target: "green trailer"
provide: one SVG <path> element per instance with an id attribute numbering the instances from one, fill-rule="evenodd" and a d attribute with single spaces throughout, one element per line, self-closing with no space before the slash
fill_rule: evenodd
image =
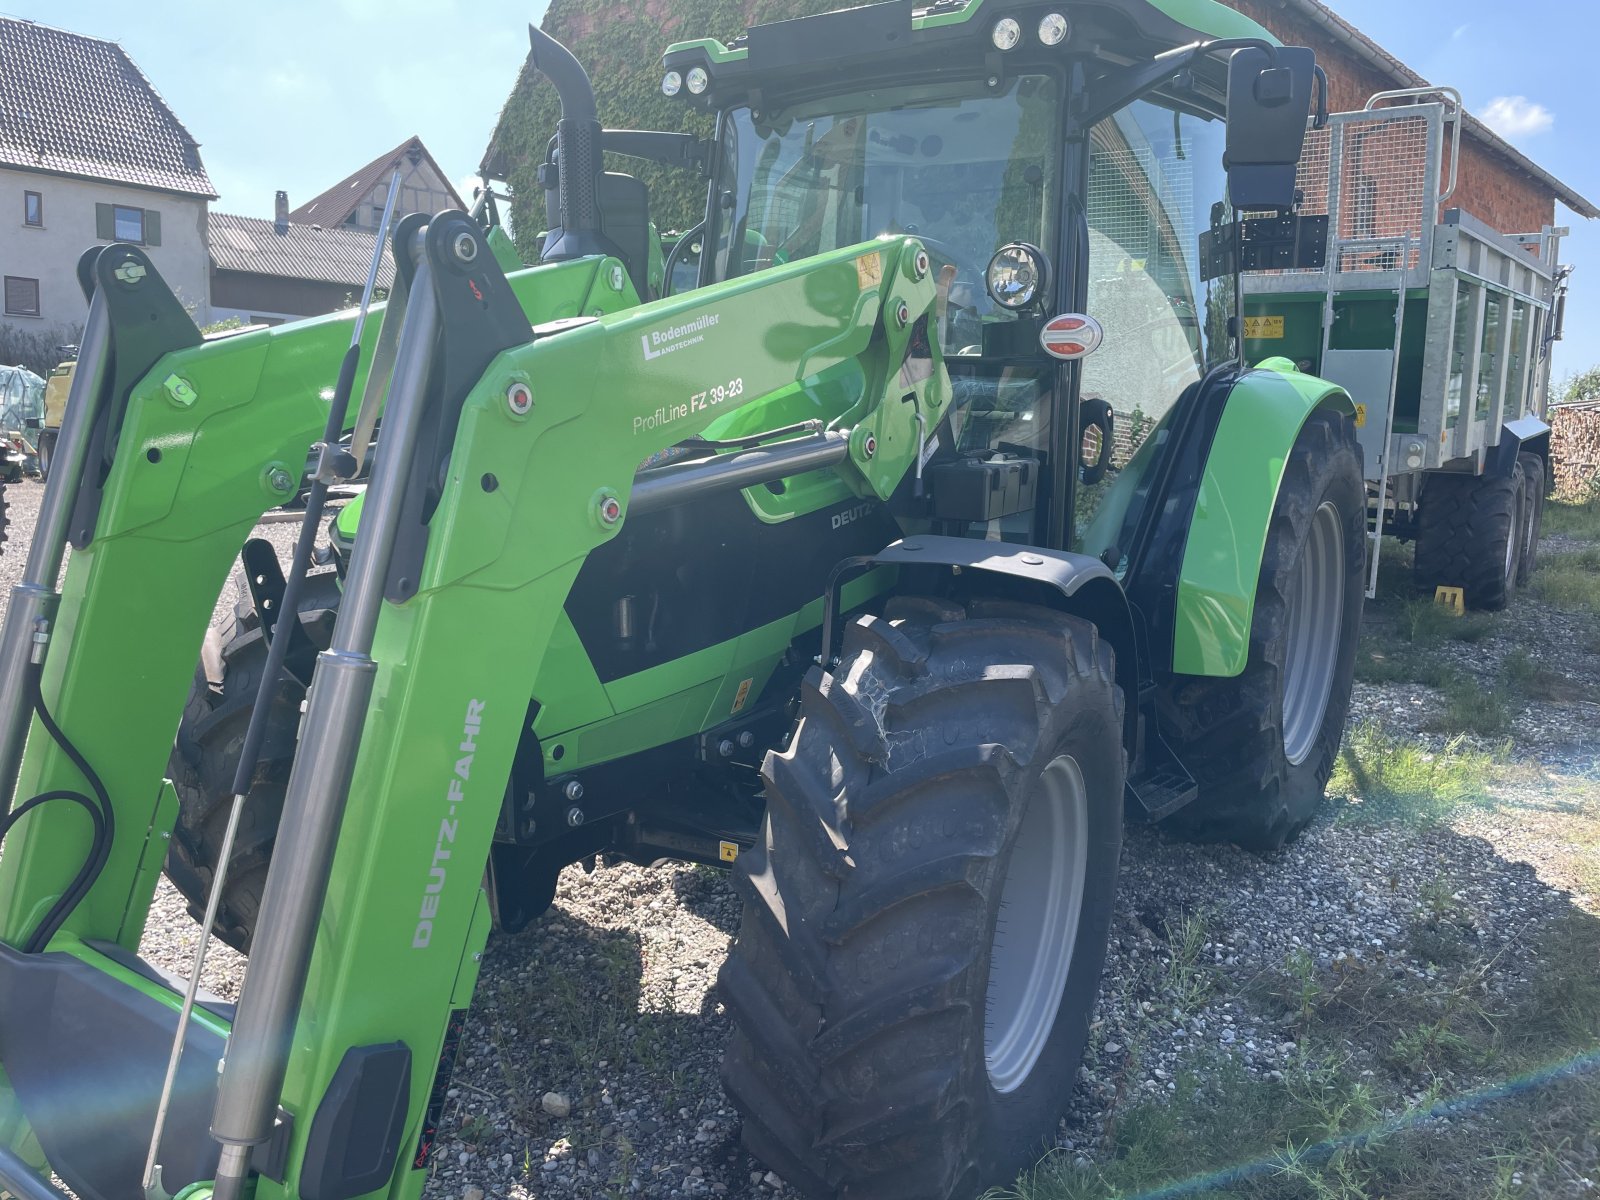
<path id="1" fill-rule="evenodd" d="M 1449 88 L 1381 92 L 1362 111 L 1335 114 L 1326 129 L 1310 134 L 1299 172 L 1303 214 L 1326 216 L 1328 227 L 1322 266 L 1247 275 L 1247 355 L 1254 361 L 1277 355 L 1344 387 L 1355 399 L 1371 497 L 1369 597 L 1376 591 L 1379 539 L 1388 532 L 1416 542 L 1416 584 L 1428 594 L 1440 587 L 1460 588 L 1469 607 L 1499 609 L 1533 571 L 1549 467 L 1549 428 L 1545 421 L 1553 344 L 1559 337 L 1568 270 L 1558 260 L 1564 229 L 1549 227 L 1515 236 L 1501 234 L 1471 214 L 1472 197 L 1458 195 L 1462 109 L 1460 96 Z"/>
<path id="2" fill-rule="evenodd" d="M 668 47 L 662 91 L 716 116 L 714 137 L 602 129 L 582 66 L 535 30 L 534 59 L 562 95 L 539 266 L 521 268 L 499 229 L 458 211 L 396 223 L 394 294 L 357 311 L 204 341 L 140 247 L 94 247 L 78 271 L 90 308 L 55 461 L 0 646 L 0 1145 L 0 1185 L 25 1200 L 60 1200 L 52 1172 L 82 1200 L 414 1197 L 422 1193 L 486 939 L 538 918 L 563 866 L 596 857 L 730 865 L 746 914 L 718 986 L 736 1027 L 723 1074 L 749 1149 L 810 1197 L 970 1198 L 1034 1160 L 1065 1113 L 1104 962 L 1125 819 L 1272 851 L 1313 821 L 1346 723 L 1365 580 L 1367 488 L 1352 396 L 1287 359 L 1248 364 L 1240 281 L 1252 253 L 1296 269 L 1315 225 L 1295 212 L 1295 170 L 1322 85 L 1313 57 L 1212 0 L 898 0 Z M 163 868 L 213 935 L 250 955 L 237 1006 L 198 994 L 205 938 L 188 981 L 170 982 L 136 954 Z M 603 165 L 607 149 L 697 173 L 706 216 L 661 263 L 645 185 Z M 260 517 L 306 486 L 306 517 L 290 563 L 247 538 Z M 357 476 L 376 430 L 370 485 L 320 539 L 328 488 Z M 243 545 L 243 596 L 228 622 L 207 623 Z"/>

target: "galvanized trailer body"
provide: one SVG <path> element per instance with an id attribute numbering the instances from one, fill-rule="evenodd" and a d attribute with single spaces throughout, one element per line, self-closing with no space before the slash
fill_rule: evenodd
<path id="1" fill-rule="evenodd" d="M 1402 519 L 1414 507 L 1425 472 L 1492 470 L 1497 446 L 1535 441 L 1549 433 L 1543 422 L 1564 277 L 1557 258 L 1564 229 L 1552 227 L 1514 236 L 1503 235 L 1470 213 L 1471 197 L 1457 196 L 1461 105 L 1455 92 L 1380 93 L 1365 110 L 1334 115 L 1326 129 L 1310 133 L 1299 172 L 1303 214 L 1329 216 L 1326 266 L 1246 275 L 1246 352 L 1253 361 L 1280 356 L 1345 387 L 1357 402 L 1359 430 L 1375 505 Z"/>

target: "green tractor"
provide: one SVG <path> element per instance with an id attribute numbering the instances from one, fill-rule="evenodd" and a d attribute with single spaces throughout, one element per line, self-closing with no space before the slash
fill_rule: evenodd
<path id="1" fill-rule="evenodd" d="M 719 983 L 736 1026 L 724 1073 L 749 1149 L 808 1197 L 970 1197 L 1028 1165 L 1054 1137 L 1084 1047 L 1111 920 L 1124 820 L 1164 820 L 1192 835 L 1273 850 L 1306 826 L 1320 803 L 1346 718 L 1363 596 L 1366 494 L 1350 396 L 1282 361 L 1242 362 L 1241 273 L 1297 266 L 1316 241 L 1295 210 L 1295 168 L 1322 79 L 1312 58 L 1212 0 L 898 0 L 669 47 L 662 90 L 716 116 L 715 137 L 602 129 L 578 62 L 535 30 L 534 60 L 559 88 L 564 113 L 544 173 L 552 216 L 538 267 L 516 268 L 504 231 L 458 212 L 394 226 L 397 285 L 386 305 L 205 342 L 138 247 L 95 247 L 79 268 L 91 310 L 48 490 L 0 644 L 0 794 L 14 795 L 0 875 L 0 1184 L 25 1200 L 58 1198 L 51 1171 L 82 1200 L 420 1195 L 485 941 L 543 912 L 563 866 L 594 858 L 731 864 L 746 916 Z M 214 934 L 250 953 L 238 1006 L 207 999 L 168 980 L 135 953 L 163 866 Z M 660 263 L 644 185 L 602 165 L 609 150 L 703 174 L 707 215 Z M 230 622 L 207 632 L 212 606 L 254 524 L 309 480 L 306 523 L 287 572 L 263 542 L 244 547 L 244 596 Z M 370 485 L 316 546 L 327 488 L 360 471 L 376 427 Z"/>

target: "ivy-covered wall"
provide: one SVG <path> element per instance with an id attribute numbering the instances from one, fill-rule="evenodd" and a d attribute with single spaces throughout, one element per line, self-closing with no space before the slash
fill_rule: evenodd
<path id="1" fill-rule="evenodd" d="M 572 50 L 590 73 L 604 127 L 686 131 L 709 137 L 711 122 L 681 102 L 669 100 L 660 94 L 661 54 L 671 42 L 707 36 L 729 41 L 750 25 L 848 7 L 851 0 L 623 0 L 552 0 L 542 28 Z M 547 227 L 543 196 L 535 177 L 560 114 L 555 89 L 529 64 L 525 64 L 497 125 L 484 161 L 502 170 L 513 192 L 512 217 L 524 258 L 532 256 L 532 235 Z M 649 186 L 653 216 L 661 231 L 688 229 L 704 215 L 705 182 L 690 172 L 672 170 L 634 160 L 608 156 L 607 168 L 636 175 Z"/>

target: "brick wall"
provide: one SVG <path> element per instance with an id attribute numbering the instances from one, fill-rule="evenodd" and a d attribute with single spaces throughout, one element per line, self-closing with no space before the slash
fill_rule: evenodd
<path id="1" fill-rule="evenodd" d="M 1463 137 L 1460 183 L 1451 207 L 1459 206 L 1505 234 L 1536 232 L 1555 221 L 1555 199 L 1546 186 L 1533 179 L 1488 146 L 1472 138 L 1470 132 Z M 1316 24 L 1285 8 L 1281 0 L 1225 0 L 1231 7 L 1258 21 L 1286 43 L 1311 47 L 1330 78 L 1330 108 L 1336 112 L 1362 109 L 1372 94 L 1404 85 L 1360 58 Z"/>

